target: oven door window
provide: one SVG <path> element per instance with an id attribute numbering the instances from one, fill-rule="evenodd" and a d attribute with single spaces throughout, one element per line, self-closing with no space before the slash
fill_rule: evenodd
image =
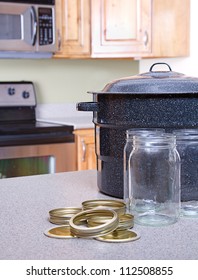
<path id="1" fill-rule="evenodd" d="M 18 158 L 10 159 L 1 159 L 0 162 L 0 178 L 8 178 L 22 176 L 38 175 L 42 174 L 46 174 L 55 173 L 55 158 L 52 156 L 41 156 L 37 157 Z"/>

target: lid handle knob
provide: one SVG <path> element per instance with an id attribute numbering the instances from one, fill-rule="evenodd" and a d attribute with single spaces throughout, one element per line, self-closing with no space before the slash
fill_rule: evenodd
<path id="1" fill-rule="evenodd" d="M 169 69 L 169 71 L 173 71 L 172 70 L 169 64 L 162 62 L 157 62 L 159 63 L 155 63 L 150 67 L 149 71 L 151 72 L 155 72 L 153 71 L 152 71 L 154 66 L 162 64 L 160 65 L 166 65 Z"/>

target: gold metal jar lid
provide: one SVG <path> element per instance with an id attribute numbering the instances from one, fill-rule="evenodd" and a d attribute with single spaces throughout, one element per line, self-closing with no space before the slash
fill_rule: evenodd
<path id="1" fill-rule="evenodd" d="M 60 208 L 54 209 L 49 211 L 49 221 L 54 224 L 63 225 L 68 225 L 69 223 L 70 218 L 75 214 L 83 210 L 81 209 L 83 208 L 73 207 L 66 207 L 64 208 Z"/>
<path id="2" fill-rule="evenodd" d="M 97 240 L 105 242 L 111 242 L 115 243 L 124 242 L 134 241 L 140 238 L 140 234 L 139 236 L 136 232 L 129 230 L 116 230 L 106 235 L 95 238 Z"/>
<path id="3" fill-rule="evenodd" d="M 60 208 L 54 209 L 49 211 L 49 215 L 55 217 L 67 217 L 71 215 L 71 214 L 75 214 L 83 210 L 81 209 L 83 208 L 75 207 L 63 207 L 65 208 Z"/>
<path id="4" fill-rule="evenodd" d="M 46 236 L 55 238 L 64 239 L 74 238 L 77 237 L 73 235 L 70 230 L 70 226 L 61 226 L 57 227 L 51 228 L 45 231 L 44 233 Z"/>
<path id="5" fill-rule="evenodd" d="M 93 209 L 89 210 L 86 210 L 78 213 L 71 217 L 70 222 L 69 220 L 70 229 L 72 234 L 78 237 L 91 238 L 101 236 L 113 231 L 117 228 L 119 222 L 118 218 L 118 214 L 113 210 L 107 209 Z M 106 222 L 99 225 L 97 225 L 93 227 L 88 227 L 84 224 L 82 225 L 85 221 L 92 217 L 97 215 L 99 217 L 104 217 L 102 216 L 109 217 L 109 218 Z"/>
<path id="6" fill-rule="evenodd" d="M 134 216 L 130 214 L 126 213 L 124 214 L 123 215 L 119 217 L 119 229 L 121 230 L 125 229 L 129 229 L 133 227 L 134 225 Z"/>
<path id="7" fill-rule="evenodd" d="M 126 214 L 126 213 L 120 216 L 119 217 L 119 222 L 118 226 L 116 230 L 123 230 L 132 228 L 134 225 L 134 216 L 130 214 Z M 92 216 L 87 220 L 88 226 L 92 226 L 91 227 L 99 225 L 104 223 L 108 221 L 109 219 L 109 217 L 101 216 L 103 217 L 96 216 Z"/>
<path id="8" fill-rule="evenodd" d="M 89 200 L 82 202 L 82 204 L 83 210 L 87 210 L 91 209 L 104 207 L 105 209 L 109 209 L 108 208 L 113 210 L 116 211 L 119 216 L 124 214 L 126 210 L 126 204 L 124 202 L 117 200 L 97 199 L 99 200 Z"/>

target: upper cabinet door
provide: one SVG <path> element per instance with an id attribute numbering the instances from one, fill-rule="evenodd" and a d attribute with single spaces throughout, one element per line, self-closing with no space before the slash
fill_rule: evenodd
<path id="1" fill-rule="evenodd" d="M 151 42 L 152 2 L 151 0 L 107 0 L 109 1 L 101 0 L 92 0 L 91 11 L 92 33 L 92 57 L 131 57 L 149 55 L 151 52 Z"/>
<path id="2" fill-rule="evenodd" d="M 152 15 L 152 52 L 151 57 L 180 57 L 189 55 L 190 42 L 190 0 L 153 0 Z"/>
<path id="3" fill-rule="evenodd" d="M 58 57 L 82 57 L 86 56 L 90 57 L 90 0 L 57 0 L 56 4 L 57 29 L 59 41 L 59 50 L 55 56 Z"/>

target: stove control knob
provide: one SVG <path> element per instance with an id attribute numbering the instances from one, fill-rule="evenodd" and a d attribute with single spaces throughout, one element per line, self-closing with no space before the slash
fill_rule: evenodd
<path id="1" fill-rule="evenodd" d="M 22 97 L 25 99 L 29 98 L 30 97 L 30 93 L 27 91 L 23 91 L 22 93 Z"/>
<path id="2" fill-rule="evenodd" d="M 8 94 L 11 96 L 15 94 L 15 88 L 11 87 L 9 87 L 8 90 Z"/>

